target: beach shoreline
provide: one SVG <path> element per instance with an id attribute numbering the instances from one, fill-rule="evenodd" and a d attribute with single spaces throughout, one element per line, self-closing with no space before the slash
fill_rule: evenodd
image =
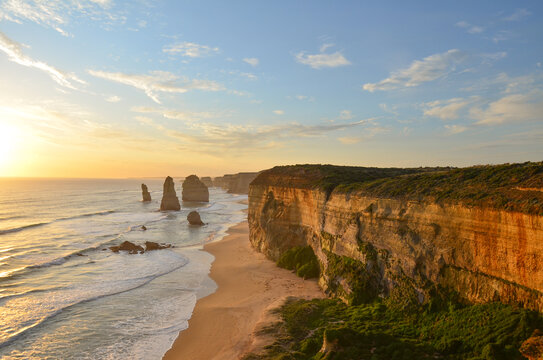
<path id="1" fill-rule="evenodd" d="M 221 241 L 209 243 L 204 246 L 204 251 L 211 253 L 215 257 L 209 276 L 216 282 L 218 289 L 210 295 L 198 300 L 191 316 L 188 329 L 181 331 L 171 348 L 164 356 L 164 360 L 181 359 L 205 360 L 237 359 L 249 352 L 257 351 L 265 345 L 264 340 L 254 335 L 257 330 L 274 319 L 269 314 L 270 309 L 278 307 L 289 296 L 309 299 L 324 296 L 318 286 L 316 280 L 303 280 L 290 271 L 278 267 L 261 253 L 257 253 L 250 245 L 248 234 L 248 223 L 245 221 L 229 228 L 226 235 Z"/>

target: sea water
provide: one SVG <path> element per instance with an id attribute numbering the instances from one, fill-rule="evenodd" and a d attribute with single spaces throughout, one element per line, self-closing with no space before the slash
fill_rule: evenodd
<path id="1" fill-rule="evenodd" d="M 182 203 L 181 211 L 159 212 L 162 189 L 162 179 L 91 180 L 73 179 L 1 179 L 0 184 L 0 359 L 160 359 L 171 346 L 180 331 L 186 328 L 197 298 L 213 292 L 215 285 L 207 276 L 213 256 L 201 250 L 204 243 L 221 239 L 229 227 L 246 219 L 245 206 L 239 202 L 248 196 L 229 194 L 219 188 L 210 188 L 210 203 Z M 126 240 L 142 245 L 147 241 L 172 244 L 173 248 L 132 255 L 125 252 L 114 253 L 107 248 Z M 201 227 L 190 226 L 185 219 L 191 210 L 198 210 L 206 225 Z M 153 202 L 141 202 L 141 182 L 148 184 Z M 176 180 L 176 191 L 181 199 L 181 182 Z"/>

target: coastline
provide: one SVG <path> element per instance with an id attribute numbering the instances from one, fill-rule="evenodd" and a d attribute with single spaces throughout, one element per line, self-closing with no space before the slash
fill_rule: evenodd
<path id="1" fill-rule="evenodd" d="M 315 280 L 303 280 L 290 271 L 277 267 L 275 263 L 253 249 L 250 245 L 248 234 L 248 222 L 244 221 L 230 228 L 224 238 L 220 241 L 206 244 L 203 249 L 215 257 L 209 276 L 216 282 L 218 289 L 212 294 L 198 300 L 190 319 L 188 329 L 181 331 L 171 348 L 164 356 L 164 360 L 183 359 L 216 359 L 236 359 L 248 352 L 258 351 L 266 341 L 253 335 L 261 327 L 273 320 L 268 310 L 278 307 L 289 295 L 309 299 L 319 297 L 324 297 Z"/>

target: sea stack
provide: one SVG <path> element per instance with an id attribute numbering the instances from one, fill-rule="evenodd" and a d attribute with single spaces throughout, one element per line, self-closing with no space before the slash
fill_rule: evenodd
<path id="1" fill-rule="evenodd" d="M 163 187 L 163 195 L 160 209 L 161 211 L 168 210 L 173 210 L 180 211 L 180 204 L 177 196 L 176 195 L 173 179 L 169 175 L 165 181 Z"/>
<path id="2" fill-rule="evenodd" d="M 211 177 L 207 176 L 208 177 L 201 177 L 200 179 L 209 189 L 209 187 L 213 187 L 213 183 Z"/>
<path id="3" fill-rule="evenodd" d="M 196 211 L 192 211 L 188 214 L 187 219 L 190 225 L 204 225 L 198 212 Z"/>
<path id="4" fill-rule="evenodd" d="M 197 175 L 190 175 L 183 181 L 182 200 L 186 201 L 209 202 L 209 192 L 207 186 L 202 182 L 200 180 Z"/>
<path id="5" fill-rule="evenodd" d="M 150 202 L 152 199 L 147 187 L 145 184 L 141 184 L 142 194 L 143 200 L 141 201 L 146 202 Z"/>

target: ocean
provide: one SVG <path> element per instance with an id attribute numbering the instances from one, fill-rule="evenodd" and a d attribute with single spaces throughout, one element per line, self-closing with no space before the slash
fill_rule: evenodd
<path id="1" fill-rule="evenodd" d="M 210 203 L 182 203 L 181 211 L 159 212 L 163 179 L 125 179 L 121 180 L 71 179 L 0 179 L 0 359 L 160 359 L 171 346 L 180 331 L 186 328 L 197 299 L 213 292 L 217 288 L 208 275 L 213 256 L 201 250 L 205 242 L 221 240 L 229 227 L 246 219 L 246 205 L 239 203 L 248 196 L 229 194 L 219 188 L 210 188 Z M 107 248 L 126 240 L 142 245 L 147 241 L 172 244 L 173 248 L 132 255 L 125 253 L 114 253 Z M 206 225 L 201 227 L 189 226 L 185 218 L 192 209 L 198 211 Z M 141 202 L 141 182 L 148 185 L 153 200 L 149 203 Z M 181 181 L 175 180 L 177 196 L 181 199 Z"/>

